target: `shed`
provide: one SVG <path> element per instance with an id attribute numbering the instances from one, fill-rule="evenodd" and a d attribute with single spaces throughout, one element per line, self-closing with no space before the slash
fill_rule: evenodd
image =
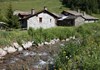
<path id="1" fill-rule="evenodd" d="M 69 26 L 76 26 L 86 23 L 97 22 L 99 19 L 89 15 L 88 14 L 75 11 L 74 11 L 68 10 L 70 11 L 64 11 L 61 13 L 62 15 L 60 19 L 58 21 L 58 25 Z M 67 18 L 64 18 L 65 17 Z"/>

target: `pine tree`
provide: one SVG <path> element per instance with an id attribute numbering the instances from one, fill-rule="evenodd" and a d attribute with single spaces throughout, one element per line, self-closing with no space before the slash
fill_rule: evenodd
<path id="1" fill-rule="evenodd" d="M 10 28 L 14 27 L 13 26 L 13 12 L 11 3 L 10 3 L 7 10 L 7 17 L 6 15 L 7 21 L 7 26 Z"/>
<path id="2" fill-rule="evenodd" d="M 1 8 L 0 10 L 0 21 L 3 21 L 3 17 L 1 13 Z"/>
<path id="3" fill-rule="evenodd" d="M 13 15 L 13 11 L 11 3 L 10 3 L 8 8 L 7 11 L 7 17 L 6 15 L 7 20 L 7 24 L 8 28 L 19 28 L 20 26 L 20 25 L 18 21 L 18 17 Z"/>
<path id="4" fill-rule="evenodd" d="M 93 13 L 100 13 L 100 0 L 62 0 L 62 3 L 63 5 L 72 9 L 77 9 L 77 8 L 87 12 L 88 13 L 92 12 Z"/>
<path id="5" fill-rule="evenodd" d="M 13 23 L 13 28 L 17 29 L 21 27 L 19 21 L 17 20 L 19 20 L 17 16 L 13 16 L 13 21 L 14 25 Z"/>

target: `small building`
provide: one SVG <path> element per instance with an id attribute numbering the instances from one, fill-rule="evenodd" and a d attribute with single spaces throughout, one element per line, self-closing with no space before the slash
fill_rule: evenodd
<path id="1" fill-rule="evenodd" d="M 58 26 L 76 26 L 80 25 L 84 23 L 84 18 L 80 16 L 76 16 L 70 15 L 66 16 L 68 15 L 64 15 L 59 19 L 58 20 L 58 24 L 57 22 Z"/>
<path id="2" fill-rule="evenodd" d="M 28 29 L 31 27 L 35 29 L 40 28 L 45 28 L 43 29 L 59 26 L 77 26 L 81 25 L 85 23 L 88 23 L 97 22 L 99 19 L 89 15 L 84 12 L 82 14 L 80 11 L 76 12 L 78 11 L 74 11 L 70 10 L 61 12 L 61 14 L 59 17 L 57 14 L 49 12 L 45 6 L 44 9 L 38 12 L 37 13 L 34 9 L 30 9 L 32 10 L 28 12 L 18 11 L 18 10 L 14 12 L 14 16 L 15 15 L 19 16 L 19 20 L 21 24 L 21 28 Z"/>
<path id="3" fill-rule="evenodd" d="M 85 23 L 93 23 L 98 21 L 99 19 L 95 17 L 89 15 L 84 12 L 82 17 L 85 19 Z"/>
<path id="4" fill-rule="evenodd" d="M 20 20 L 22 28 L 26 28 L 29 29 L 31 27 L 35 29 L 40 28 L 45 28 L 43 29 L 54 27 L 58 26 L 57 25 L 57 20 L 59 17 L 53 13 L 49 12 L 46 7 L 41 11 L 36 13 L 35 14 L 35 10 L 33 9 L 32 9 L 30 14 L 25 14 L 19 13 Z"/>
<path id="5" fill-rule="evenodd" d="M 70 11 L 64 11 L 60 14 L 62 14 L 60 19 L 58 19 L 58 25 L 65 26 L 76 26 L 86 23 L 97 22 L 99 19 L 86 14 L 87 13 L 81 13 L 76 11 L 72 11 L 68 10 Z"/>

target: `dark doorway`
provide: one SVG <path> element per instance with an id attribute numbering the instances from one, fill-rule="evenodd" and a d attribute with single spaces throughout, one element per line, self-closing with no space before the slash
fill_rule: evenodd
<path id="1" fill-rule="evenodd" d="M 60 26 L 74 26 L 75 24 L 75 19 L 65 19 L 63 20 L 58 20 L 57 25 Z"/>
<path id="2" fill-rule="evenodd" d="M 20 19 L 21 27 L 22 28 L 27 28 L 27 20 L 23 19 L 21 21 Z"/>

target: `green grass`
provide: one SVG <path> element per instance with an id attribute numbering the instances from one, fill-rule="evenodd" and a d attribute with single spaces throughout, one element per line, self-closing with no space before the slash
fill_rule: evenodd
<path id="1" fill-rule="evenodd" d="M 100 19 L 100 14 L 91 14 L 95 17 L 96 17 Z"/>
<path id="2" fill-rule="evenodd" d="M 29 11 L 33 8 L 37 11 L 38 11 L 42 10 L 44 6 L 47 6 L 48 10 L 55 13 L 60 14 L 61 12 L 61 11 L 70 9 L 65 7 L 64 7 L 60 1 L 61 0 L 20 0 L 16 1 L 18 0 L 13 1 L 7 0 L 3 2 L 0 2 L 0 9 L 1 9 L 3 14 L 6 14 L 7 8 L 10 2 L 11 2 L 14 10 L 20 10 L 25 11 Z M 100 18 L 100 14 L 93 14 L 93 16 Z"/>
<path id="3" fill-rule="evenodd" d="M 40 43 L 45 41 L 49 41 L 56 38 L 59 38 L 60 40 L 68 38 L 71 36 L 73 36 L 75 34 L 74 31 L 75 33 L 74 29 L 75 31 L 74 27 L 54 27 L 56 28 L 42 29 L 41 28 L 36 30 L 35 30 L 31 28 L 28 30 L 28 32 L 29 34 L 36 43 Z"/>
<path id="4" fill-rule="evenodd" d="M 67 38 L 71 36 L 73 36 L 75 31 L 74 32 L 74 27 L 57 27 L 55 28 L 43 29 L 39 29 L 35 30 L 31 28 L 27 31 L 14 30 L 12 31 L 0 31 L 0 47 L 4 47 L 5 46 L 10 45 L 14 42 L 18 42 L 19 44 L 23 43 L 24 40 L 25 42 L 33 40 L 34 41 L 37 43 L 46 42 L 44 41 L 49 41 L 55 38 L 60 38 L 61 40 Z"/>
<path id="5" fill-rule="evenodd" d="M 14 31 L 0 31 L 0 47 L 8 46 L 12 44 L 14 42 L 22 43 L 22 41 L 26 41 L 31 40 L 27 32 L 28 31 L 22 31 L 16 30 Z"/>
<path id="6" fill-rule="evenodd" d="M 55 59 L 55 64 L 56 70 L 58 70 L 60 68 L 62 70 L 72 70 L 70 69 L 76 70 L 80 69 L 81 70 L 100 70 L 100 50 L 99 52 L 100 48 L 100 22 L 96 23 L 85 24 L 81 26 L 75 28 L 75 36 L 76 36 L 78 37 L 74 40 L 69 40 L 71 41 L 66 42 L 65 46 L 61 46 L 61 50 L 59 54 L 58 53 L 58 57 L 57 55 Z M 67 59 L 66 57 L 67 55 Z"/>
<path id="7" fill-rule="evenodd" d="M 59 13 L 63 10 L 68 8 L 63 7 L 63 6 L 59 0 L 26 0 L 22 1 L 24 0 L 20 0 L 18 1 L 11 1 L 12 5 L 14 10 L 18 10 L 29 11 L 33 8 L 38 11 L 43 9 L 44 6 L 47 6 L 48 10 L 52 11 L 51 12 Z M 5 12 L 9 4 L 8 0 L 7 2 L 0 2 L 0 10 L 1 8 L 3 12 Z"/>
<path id="8" fill-rule="evenodd" d="M 11 1 L 12 5 L 14 10 L 18 10 L 29 11 L 33 8 L 38 11 L 43 9 L 44 6 L 47 6 L 48 10 L 52 11 L 51 12 L 57 13 L 59 14 L 62 10 L 66 10 L 69 8 L 65 8 L 59 0 L 19 0 L 17 1 Z M 96 30 L 98 28 L 99 30 L 99 24 L 100 26 L 99 22 L 98 24 L 92 23 L 94 24 L 87 24 L 79 28 L 77 27 L 76 29 L 73 27 L 60 27 L 47 29 L 42 32 L 43 34 L 42 39 L 40 35 L 39 37 L 40 32 L 39 29 L 35 31 L 34 29 L 33 32 L 36 33 L 34 36 L 34 40 L 35 38 L 37 42 L 41 42 L 39 41 L 43 40 L 41 41 L 48 40 L 48 41 L 53 38 L 58 38 L 62 39 L 70 36 L 74 34 L 76 32 L 74 32 L 77 28 L 80 30 L 78 31 L 83 31 L 80 29 L 83 29 L 84 32 L 84 28 L 86 32 L 87 31 L 86 33 L 90 31 L 94 31 L 91 29 L 95 27 Z M 0 31 L 0 43 L 1 47 L 3 45 L 7 45 L 14 41 L 18 41 L 20 44 L 21 40 L 26 40 L 30 39 L 30 37 L 27 32 L 28 31 L 10 31 L 12 32 L 6 31 Z M 5 1 L 7 2 L 0 2 L 0 9 L 1 9 L 3 14 L 6 14 L 6 11 L 9 4 L 9 1 Z M 100 18 L 100 14 L 93 14 L 93 16 Z M 81 35 L 78 33 L 76 33 L 77 38 L 79 36 Z M 81 32 L 79 32 L 81 33 L 83 32 Z M 35 35 L 39 35 L 37 36 Z"/>
<path id="9" fill-rule="evenodd" d="M 23 41 L 27 41 L 25 42 L 33 40 L 34 41 L 37 43 L 40 43 L 45 41 L 49 41 L 55 38 L 58 38 L 62 40 L 63 39 L 69 38 L 71 36 L 76 36 L 77 38 L 81 38 L 90 36 L 90 35 L 94 37 L 98 43 L 100 43 L 99 40 L 100 42 L 99 36 L 100 38 L 100 24 L 99 24 L 100 22 L 96 23 L 85 24 L 78 27 L 58 27 L 46 29 L 39 29 L 35 30 L 31 28 L 27 31 L 14 30 L 12 31 L 0 31 L 0 47 L 7 46 L 7 45 L 11 45 L 12 43 L 17 41 L 19 44 L 23 43 Z"/>

